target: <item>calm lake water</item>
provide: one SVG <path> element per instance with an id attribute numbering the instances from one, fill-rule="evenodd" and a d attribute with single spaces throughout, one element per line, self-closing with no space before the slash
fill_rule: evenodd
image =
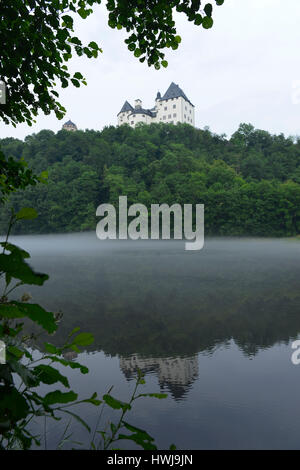
<path id="1" fill-rule="evenodd" d="M 206 239 L 204 249 L 196 252 L 186 251 L 182 241 L 99 241 L 93 233 L 81 234 L 13 237 L 11 241 L 29 251 L 32 256 L 31 264 L 38 270 L 50 274 L 50 280 L 41 288 L 28 287 L 34 302 L 38 302 L 51 311 L 64 311 L 64 317 L 57 334 L 49 341 L 60 345 L 75 326 L 95 335 L 95 343 L 77 359 L 90 368 L 90 374 L 85 375 L 72 371 L 69 375 L 72 387 L 86 398 L 96 390 L 100 396 L 113 384 L 112 394 L 126 402 L 133 388 L 137 367 L 145 372 L 146 383 L 140 392 L 166 392 L 169 398 L 162 400 L 148 398 L 139 400 L 127 419 L 130 423 L 147 430 L 155 439 L 160 449 L 167 449 L 172 442 L 181 449 L 300 449 L 300 366 L 293 365 L 291 343 L 300 336 L 300 241 L 284 239 Z M 47 446 L 55 448 L 62 433 L 59 423 L 48 423 Z M 92 427 L 96 425 L 99 413 L 93 405 L 83 405 L 79 411 Z M 86 445 L 89 440 L 86 432 L 77 423 L 74 428 L 74 439 Z M 112 416 L 105 411 L 98 429 L 103 429 Z"/>

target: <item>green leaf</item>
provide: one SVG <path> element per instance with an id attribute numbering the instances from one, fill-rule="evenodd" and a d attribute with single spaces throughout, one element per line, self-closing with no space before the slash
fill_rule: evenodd
<path id="1" fill-rule="evenodd" d="M 30 258 L 30 254 L 17 246 L 7 242 L 1 242 L 0 244 L 6 251 L 13 252 L 17 252 L 20 256 L 22 258 Z"/>
<path id="2" fill-rule="evenodd" d="M 35 219 L 38 215 L 37 211 L 35 209 L 27 207 L 23 207 L 16 215 L 16 218 L 17 220 L 24 219 L 28 220 Z"/>
<path id="3" fill-rule="evenodd" d="M 69 41 L 73 44 L 79 45 L 79 47 L 82 43 L 81 40 L 77 37 L 72 37 Z"/>
<path id="4" fill-rule="evenodd" d="M 42 171 L 40 174 L 40 178 L 43 179 L 48 179 L 48 171 Z M 58 94 L 57 95 L 58 97 Z"/>
<path id="5" fill-rule="evenodd" d="M 24 354 L 24 351 L 21 350 L 15 346 L 11 345 L 10 344 L 7 348 L 7 352 L 8 352 L 13 355 L 17 358 L 21 358 Z"/>
<path id="6" fill-rule="evenodd" d="M 61 350 L 57 348 L 53 345 L 49 343 L 45 343 L 44 346 L 46 352 L 53 354 L 60 354 L 61 352 Z"/>
<path id="7" fill-rule="evenodd" d="M 74 78 L 77 79 L 83 79 L 83 77 L 81 73 L 79 72 L 75 72 L 74 74 Z"/>
<path id="8" fill-rule="evenodd" d="M 15 250 L 8 255 L 6 254 L 0 254 L 0 270 L 3 271 L 13 278 L 20 279 L 24 284 L 38 285 L 42 285 L 49 277 L 48 275 L 36 272 L 25 262 L 23 258 L 27 256 L 23 252 Z"/>
<path id="9" fill-rule="evenodd" d="M 80 82 L 77 80 L 73 78 L 71 78 L 71 81 L 74 86 L 78 88 L 80 87 Z"/>
<path id="10" fill-rule="evenodd" d="M 207 16 L 206 15 L 203 19 L 202 24 L 203 28 L 208 29 L 210 29 L 213 25 L 213 19 L 211 17 Z"/>
<path id="11" fill-rule="evenodd" d="M 80 330 L 80 327 L 75 327 L 68 336 L 69 337 L 70 337 L 74 334 Z"/>
<path id="12" fill-rule="evenodd" d="M 73 19 L 72 17 L 68 15 L 64 15 L 63 17 L 62 15 L 62 18 L 64 22 L 66 25 L 66 27 L 71 29 L 73 26 Z"/>
<path id="13" fill-rule="evenodd" d="M 48 312 L 41 307 L 37 304 L 26 304 L 19 302 L 13 301 L 9 303 L 0 304 L 0 317 L 7 318 L 20 318 L 27 317 L 41 326 L 49 333 L 53 333 L 57 329 L 57 325 L 54 319 L 54 316 L 52 312 Z"/>
<path id="14" fill-rule="evenodd" d="M 137 434 L 128 435 L 120 434 L 118 435 L 118 439 L 122 440 L 131 440 L 142 447 L 145 450 L 157 450 L 157 448 L 153 443 L 152 445 L 153 438 L 149 438 L 152 440 L 150 441 L 147 437 L 146 439 L 142 433 L 135 433 Z"/>
<path id="15" fill-rule="evenodd" d="M 87 10 L 83 8 L 85 7 L 81 7 L 81 8 L 77 10 L 77 13 L 84 19 L 86 19 L 89 14 L 90 14 L 91 10 L 87 9 Z"/>
<path id="16" fill-rule="evenodd" d="M 136 50 L 135 48 L 134 55 L 134 56 L 138 58 L 139 57 L 142 55 L 142 51 L 138 48 Z"/>
<path id="17" fill-rule="evenodd" d="M 9 358 L 8 361 L 12 371 L 19 375 L 27 387 L 34 387 L 38 385 L 38 380 L 37 382 L 36 378 L 29 368 L 25 366 L 18 360 Z"/>
<path id="18" fill-rule="evenodd" d="M 90 398 L 82 400 L 81 402 L 84 403 L 90 403 L 96 406 L 99 406 L 102 402 L 101 400 L 97 399 L 97 393 L 95 392 Z"/>
<path id="19" fill-rule="evenodd" d="M 33 372 L 40 382 L 50 385 L 58 382 L 62 383 L 65 387 L 70 388 L 69 384 L 68 379 L 64 376 L 56 369 L 48 365 L 47 365 L 42 364 L 35 367 L 34 366 Z"/>
<path id="20" fill-rule="evenodd" d="M 91 41 L 88 45 L 88 47 L 89 47 L 95 50 L 99 50 L 99 48 L 96 42 L 95 41 Z"/>
<path id="21" fill-rule="evenodd" d="M 44 404 L 48 405 L 59 404 L 64 404 L 72 402 L 77 400 L 78 396 L 75 392 L 71 391 L 67 392 L 62 392 L 58 390 L 51 392 L 46 395 L 43 400 Z"/>
<path id="22" fill-rule="evenodd" d="M 130 424 L 122 420 L 122 423 L 126 428 L 127 429 L 133 432 L 138 433 L 146 438 L 151 441 L 155 440 L 145 431 Z"/>
<path id="23" fill-rule="evenodd" d="M 86 346 L 92 344 L 94 341 L 94 337 L 92 334 L 88 333 L 81 333 L 74 338 L 73 339 L 71 345 L 72 346 L 76 345 L 77 346 Z"/>
<path id="24" fill-rule="evenodd" d="M 63 56 L 64 60 L 67 61 L 72 58 L 72 54 L 70 53 L 64 53 Z M 68 86 L 68 81 L 63 77 L 61 77 L 61 79 L 62 87 L 64 88 Z"/>
<path id="25" fill-rule="evenodd" d="M 109 394 L 105 394 L 103 397 L 103 399 L 107 405 L 114 409 L 121 409 L 124 411 L 129 410 L 131 409 L 131 405 L 128 403 L 123 402 L 116 399 Z"/>
<path id="26" fill-rule="evenodd" d="M 164 399 L 167 398 L 168 395 L 167 394 L 155 393 L 144 393 L 146 394 L 141 394 L 137 395 L 137 397 L 135 398 L 142 397 L 152 397 L 160 399 Z"/>
<path id="27" fill-rule="evenodd" d="M 179 43 L 177 44 L 181 43 L 182 40 L 180 36 L 178 34 L 177 37 L 176 35 L 174 39 L 175 41 L 175 42 Z"/>
<path id="28" fill-rule="evenodd" d="M 224 1 L 225 0 L 216 0 L 216 3 L 218 6 L 223 5 Z"/>
<path id="29" fill-rule="evenodd" d="M 161 63 L 161 65 L 165 68 L 169 67 L 168 66 L 168 62 L 165 60 L 164 59 Z"/>
<path id="30" fill-rule="evenodd" d="M 16 422 L 17 421 L 23 418 L 26 418 L 29 412 L 29 406 L 24 396 L 13 387 L 0 387 L 0 416 L 6 416 L 10 419 Z"/>
<path id="31" fill-rule="evenodd" d="M 199 25 L 201 24 L 203 20 L 201 14 L 197 14 L 195 17 L 194 25 L 195 23 L 195 25 Z"/>
<path id="32" fill-rule="evenodd" d="M 212 16 L 212 12 L 213 8 L 211 3 L 209 3 L 205 5 L 204 10 L 207 16 L 210 17 Z"/>
<path id="33" fill-rule="evenodd" d="M 78 363 L 73 361 L 69 361 L 55 356 L 46 356 L 45 359 L 50 359 L 54 362 L 57 362 L 65 366 L 68 366 L 73 369 L 80 369 L 80 371 L 82 374 L 86 374 L 90 371 L 89 370 L 86 366 L 82 366 L 82 365 Z"/>

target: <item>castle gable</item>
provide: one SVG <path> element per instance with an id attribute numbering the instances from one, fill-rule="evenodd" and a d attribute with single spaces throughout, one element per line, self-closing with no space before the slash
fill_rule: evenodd
<path id="1" fill-rule="evenodd" d="M 135 110 L 134 109 L 127 100 L 126 100 L 120 112 L 119 113 L 119 114 L 123 112 L 131 111 Z"/>
<path id="2" fill-rule="evenodd" d="M 168 89 L 164 95 L 161 99 L 162 101 L 172 99 L 181 97 L 191 104 L 193 106 L 192 104 L 180 87 L 173 82 L 172 82 Z"/>

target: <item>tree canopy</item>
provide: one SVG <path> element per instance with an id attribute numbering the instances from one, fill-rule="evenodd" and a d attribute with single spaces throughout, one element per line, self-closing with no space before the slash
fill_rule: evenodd
<path id="1" fill-rule="evenodd" d="M 2 0 L 0 4 L 0 36 L 2 46 L 0 52 L 0 79 L 6 83 L 7 97 L 6 104 L 0 106 L 0 118 L 7 124 L 26 122 L 30 126 L 40 109 L 46 114 L 54 111 L 58 119 L 62 118 L 66 111 L 59 101 L 59 97 L 56 87 L 58 81 L 64 89 L 71 83 L 76 87 L 87 83 L 79 70 L 72 75 L 68 69 L 68 63 L 74 54 L 95 59 L 102 51 L 99 45 L 93 41 L 85 45 L 74 33 L 73 22 L 74 16 L 78 15 L 85 20 L 93 11 L 93 6 L 100 4 L 102 0 L 13 0 Z M 130 51 L 142 62 L 146 61 L 149 66 L 154 65 L 157 69 L 168 65 L 162 50 L 168 48 L 177 49 L 181 39 L 177 33 L 174 18 L 174 11 L 185 13 L 189 21 L 206 29 L 213 27 L 213 5 L 199 0 L 107 0 L 106 5 L 109 12 L 108 24 L 111 28 L 126 29 L 128 36 L 125 41 Z M 222 5 L 225 0 L 215 0 L 216 5 Z"/>
<path id="2" fill-rule="evenodd" d="M 283 134 L 273 135 L 263 130 L 256 129 L 250 124 L 242 124 L 229 140 L 206 129 L 200 130 L 188 125 L 151 124 L 138 126 L 134 129 L 125 125 L 116 128 L 112 126 L 104 128 L 102 132 L 90 130 L 71 132 L 62 130 L 57 133 L 45 130 L 27 137 L 24 142 L 13 138 L 0 140 L 0 144 L 7 157 L 26 160 L 33 171 L 40 172 L 46 168 L 49 175 L 48 184 L 37 184 L 25 191 L 17 192 L 10 199 L 17 211 L 23 206 L 35 207 L 39 214 L 38 218 L 17 227 L 18 232 L 26 231 L 38 233 L 94 230 L 97 222 L 95 215 L 97 205 L 107 201 L 118 207 L 119 195 L 128 195 L 128 204 L 143 203 L 149 208 L 153 203 L 205 204 L 205 234 L 224 235 L 285 236 L 299 234 L 300 227 L 300 139 L 285 138 Z M 0 216 L 0 231 L 4 230 L 9 211 L 8 205 Z"/>

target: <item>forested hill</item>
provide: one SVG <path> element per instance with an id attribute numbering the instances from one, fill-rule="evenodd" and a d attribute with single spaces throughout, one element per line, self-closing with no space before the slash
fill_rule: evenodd
<path id="1" fill-rule="evenodd" d="M 95 230 L 97 220 L 95 216 L 96 207 L 102 202 L 117 204 L 119 195 L 127 195 L 129 204 L 139 201 L 149 207 L 153 203 L 205 203 L 205 234 L 232 235 L 288 236 L 300 233 L 300 139 L 285 138 L 283 134 L 272 135 L 265 131 L 255 129 L 249 124 L 242 124 L 229 140 L 225 136 L 212 134 L 208 129 L 200 130 L 187 125 L 152 124 L 148 126 L 142 125 L 134 129 L 127 126 L 105 128 L 101 132 L 91 130 L 72 132 L 60 131 L 56 134 L 47 129 L 27 137 L 24 142 L 13 138 L 0 139 L 0 145 L 5 154 L 18 159 L 23 157 L 37 173 L 48 170 L 48 182 L 14 194 L 10 201 L 17 208 L 27 206 L 36 208 L 39 214 L 37 220 L 20 222 L 16 229 L 16 233 L 45 233 Z M 0 215 L 0 233 L 6 232 L 9 211 L 7 205 Z"/>

